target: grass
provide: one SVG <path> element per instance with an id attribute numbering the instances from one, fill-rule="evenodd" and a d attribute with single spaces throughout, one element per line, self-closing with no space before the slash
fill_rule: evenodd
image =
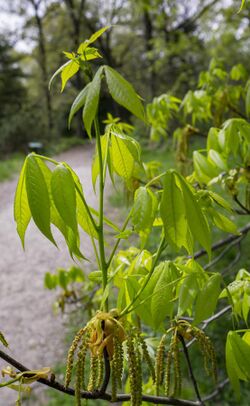
<path id="1" fill-rule="evenodd" d="M 25 158 L 25 154 L 20 152 L 12 154 L 6 158 L 2 158 L 0 162 L 0 182 L 13 178 L 16 174 L 20 172 L 23 162 Z M 74 137 L 69 138 L 63 137 L 56 142 L 54 142 L 46 146 L 45 150 L 41 153 L 49 156 L 56 155 L 73 147 L 85 144 L 85 140 Z"/>
<path id="2" fill-rule="evenodd" d="M 24 160 L 24 154 L 20 153 L 16 153 L 5 159 L 0 161 L 0 182 L 10 179 L 17 173 L 20 171 Z"/>

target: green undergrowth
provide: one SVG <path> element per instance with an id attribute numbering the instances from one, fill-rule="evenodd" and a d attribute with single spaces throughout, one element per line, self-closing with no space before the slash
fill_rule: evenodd
<path id="1" fill-rule="evenodd" d="M 22 166 L 25 158 L 25 154 L 21 152 L 17 152 L 10 155 L 6 157 L 1 157 L 0 162 L 0 182 L 13 178 L 18 172 L 20 172 Z M 58 138 L 57 142 L 54 141 L 45 146 L 42 152 L 50 156 L 56 155 L 69 149 L 80 145 L 84 145 L 86 141 L 77 137 L 73 137 L 69 138 L 67 137 L 63 137 L 59 139 Z"/>

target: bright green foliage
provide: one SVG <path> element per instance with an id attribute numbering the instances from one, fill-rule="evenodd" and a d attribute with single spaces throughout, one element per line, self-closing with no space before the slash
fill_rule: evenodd
<path id="1" fill-rule="evenodd" d="M 22 242 L 23 248 L 24 246 L 24 239 L 26 230 L 31 218 L 30 208 L 29 207 L 26 188 L 25 179 L 26 163 L 26 161 L 23 166 L 22 170 L 20 174 L 19 181 L 17 187 L 15 196 L 14 211 L 14 217 L 17 224 L 17 231 Z"/>
<path id="2" fill-rule="evenodd" d="M 74 180 L 69 169 L 62 164 L 58 164 L 53 173 L 51 179 L 51 186 L 52 196 L 57 210 L 65 224 L 72 229 L 73 232 L 77 234 L 76 206 L 76 194 L 75 189 Z"/>
<path id="3" fill-rule="evenodd" d="M 230 304 L 233 304 L 233 312 L 236 317 L 243 318 L 246 324 L 248 323 L 248 318 L 250 307 L 250 274 L 245 269 L 241 269 L 236 276 L 235 280 L 228 285 L 227 288 L 222 291 L 220 298 L 224 298 L 228 297 Z"/>
<path id="4" fill-rule="evenodd" d="M 153 192 L 149 188 L 141 187 L 136 190 L 134 198 L 134 204 L 132 216 L 133 225 L 135 226 L 135 230 L 140 233 L 141 232 L 146 232 L 151 230 L 158 206 L 158 202 L 157 198 Z"/>
<path id="5" fill-rule="evenodd" d="M 237 65 L 228 74 L 217 61 L 212 61 L 208 71 L 201 74 L 198 89 L 187 93 L 179 107 L 180 100 L 167 94 L 153 100 L 147 109 L 147 115 L 152 127 L 153 138 L 158 138 L 170 128 L 170 120 L 180 114 L 188 125 L 177 131 L 179 135 L 179 153 L 186 158 L 189 136 L 201 132 L 192 126 L 202 123 L 208 131 L 206 150 L 195 151 L 193 155 L 193 173 L 187 177 L 182 176 L 178 170 L 168 170 L 160 174 L 157 168 L 144 165 L 141 159 L 141 149 L 139 143 L 130 136 L 131 127 L 108 114 L 104 135 L 100 133 L 98 116 L 103 80 L 107 85 L 108 91 L 114 100 L 141 120 L 145 120 L 143 105 L 132 85 L 113 69 L 106 65 L 102 66 L 93 74 L 89 61 L 100 56 L 97 50 L 89 46 L 109 27 L 104 27 L 79 46 L 77 53 L 64 53 L 70 60 L 55 73 L 52 78 L 61 73 L 62 89 L 73 75 L 84 71 L 87 84 L 74 101 L 69 114 L 69 125 L 77 112 L 81 109 L 84 126 L 89 137 L 95 136 L 96 146 L 92 169 L 92 181 L 94 190 L 98 187 L 99 210 L 95 211 L 86 202 L 83 188 L 78 177 L 69 165 L 33 153 L 27 157 L 19 180 L 15 200 L 15 221 L 23 245 L 26 230 L 31 217 L 39 229 L 51 242 L 55 243 L 51 230 L 54 224 L 62 234 L 72 257 L 85 260 L 81 250 L 79 226 L 87 233 L 93 246 L 97 262 L 88 277 L 92 288 L 97 285 L 101 295 L 97 313 L 86 327 L 82 327 L 72 343 L 67 365 L 68 379 L 72 372 L 74 354 L 79 343 L 87 350 L 92 344 L 89 388 L 95 388 L 94 382 L 98 358 L 107 350 L 111 364 L 111 375 L 115 377 L 118 353 L 122 354 L 122 343 L 127 340 L 127 344 L 130 372 L 134 374 L 133 381 L 138 389 L 138 393 L 132 390 L 132 406 L 141 405 L 142 380 L 140 348 L 144 349 L 144 353 L 150 366 L 150 356 L 144 344 L 139 345 L 135 338 L 140 336 L 138 325 L 159 331 L 173 332 L 164 366 L 162 353 L 157 355 L 161 369 L 166 368 L 165 394 L 168 394 L 172 360 L 174 365 L 175 393 L 181 376 L 178 345 L 184 340 L 197 339 L 202 348 L 205 364 L 209 358 L 212 364 L 213 376 L 216 377 L 215 356 L 210 340 L 196 326 L 205 327 L 216 310 L 218 300 L 228 297 L 229 302 L 233 307 L 233 314 L 247 322 L 249 311 L 249 275 L 247 271 L 240 271 L 236 279 L 221 294 L 221 286 L 225 283 L 220 273 L 204 271 L 213 265 L 213 260 L 203 268 L 195 259 L 207 252 L 210 262 L 213 226 L 231 234 L 239 234 L 231 216 L 236 212 L 232 202 L 223 198 L 214 186 L 222 186 L 233 198 L 234 203 L 245 194 L 246 206 L 240 203 L 243 214 L 249 213 L 250 203 L 249 145 L 250 139 L 250 124 L 243 118 L 227 117 L 243 100 L 246 95 L 246 87 L 231 82 L 245 82 L 247 78 L 243 66 Z M 123 181 L 133 200 L 133 205 L 123 225 L 119 227 L 104 216 L 104 194 L 107 172 L 115 185 L 117 176 Z M 235 389 L 239 391 L 239 380 L 249 380 L 249 335 L 239 336 L 237 332 L 230 332 L 227 339 L 226 355 L 228 374 Z M 58 306 L 63 310 L 68 297 L 73 300 L 76 296 L 75 283 L 85 281 L 80 270 L 72 268 L 68 271 L 60 268 L 55 275 L 45 274 L 45 286 L 50 289 L 61 288 L 63 292 L 58 298 Z M 139 235 L 142 248 L 133 247 L 117 252 L 121 239 L 137 241 Z M 159 243 L 155 251 L 146 249 L 152 235 L 158 235 Z M 106 226 L 111 229 L 114 246 L 107 246 Z M 78 369 L 76 387 L 79 395 L 81 388 L 81 371 Z M 180 255 L 190 254 L 193 258 L 180 257 L 170 261 L 174 252 Z M 117 382 L 113 378 L 113 396 L 115 400 Z M 115 303 L 118 310 L 109 310 L 110 303 Z M 80 342 L 87 330 L 91 336 L 90 340 L 86 337 Z M 186 323 L 184 316 L 192 317 L 190 323 Z M 119 375 L 121 379 L 123 366 L 119 365 Z M 164 255 L 167 246 L 171 256 Z M 202 247 L 198 255 L 194 255 L 196 249 Z M 136 364 L 135 374 L 132 361 Z M 79 357 L 84 355 L 79 349 Z"/>
<path id="6" fill-rule="evenodd" d="M 120 74 L 113 69 L 108 66 L 103 67 L 105 71 L 105 75 L 109 91 L 112 97 L 116 102 L 124 107 L 140 119 L 143 120 L 145 119 L 143 107 L 139 97 L 130 83 L 125 80 Z"/>
<path id="7" fill-rule="evenodd" d="M 198 241 L 210 254 L 210 248 L 211 240 L 209 227 L 206 218 L 199 205 L 196 197 L 193 191 L 182 176 L 173 171 L 169 171 L 166 175 L 164 189 L 161 202 L 161 216 L 163 221 L 166 237 L 173 246 L 178 248 L 185 247 L 189 254 L 193 252 L 194 241 Z"/>
<path id="8" fill-rule="evenodd" d="M 227 372 L 231 383 L 239 399 L 240 395 L 240 387 L 239 382 L 240 380 L 247 381 L 250 379 L 250 353 L 249 334 L 249 330 L 246 330 L 246 332 L 242 338 L 240 336 L 237 332 L 231 331 L 228 333 L 226 347 L 226 362 Z"/>
<path id="9" fill-rule="evenodd" d="M 92 124 L 97 112 L 97 110 L 101 85 L 101 77 L 103 69 L 102 67 L 98 69 L 98 70 L 89 86 L 88 91 L 86 97 L 85 104 L 83 110 L 83 122 L 85 126 L 87 132 L 90 138 L 91 138 L 91 128 Z"/>
<path id="10" fill-rule="evenodd" d="M 203 320 L 207 318 L 213 314 L 215 310 L 217 303 L 218 298 L 221 290 L 220 288 L 221 282 L 221 275 L 217 273 L 210 277 L 209 279 L 199 292 L 197 298 L 195 308 L 195 314 L 194 323 L 199 324 Z"/>
<path id="11" fill-rule="evenodd" d="M 31 214 L 34 221 L 41 232 L 50 240 L 54 243 L 54 239 L 51 232 L 50 225 L 51 218 L 50 213 L 50 201 L 49 194 L 45 180 L 42 172 L 35 156 L 34 155 L 30 155 L 27 160 L 26 164 L 25 179 L 28 201 Z M 23 188 L 24 200 L 26 200 L 26 196 Z M 24 206 L 24 210 L 26 209 Z"/>
<path id="12" fill-rule="evenodd" d="M 175 97 L 168 94 L 165 94 L 153 99 L 152 103 L 148 104 L 146 112 L 148 121 L 151 127 L 150 134 L 150 138 L 154 141 L 158 141 L 161 137 L 165 137 L 167 134 L 168 124 L 170 120 L 175 116 L 179 109 L 179 105 L 181 100 Z"/>

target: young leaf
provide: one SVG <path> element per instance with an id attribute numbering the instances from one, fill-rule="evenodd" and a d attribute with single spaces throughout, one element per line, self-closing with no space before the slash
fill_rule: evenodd
<path id="1" fill-rule="evenodd" d="M 80 67 L 79 63 L 74 60 L 71 60 L 69 64 L 65 64 L 62 70 L 61 71 L 61 80 L 62 84 L 61 87 L 61 91 L 62 93 L 68 80 L 77 73 L 80 68 Z"/>
<path id="2" fill-rule="evenodd" d="M 89 86 L 83 111 L 83 121 L 87 132 L 89 137 L 91 138 L 91 129 L 93 121 L 96 115 L 99 101 L 100 90 L 101 84 L 101 79 L 103 68 L 104 67 L 100 67 L 96 73 L 92 81 L 89 85 Z"/>
<path id="3" fill-rule="evenodd" d="M 25 233 L 31 218 L 31 214 L 28 202 L 26 187 L 25 173 L 26 169 L 26 161 L 25 159 L 20 175 L 15 195 L 14 206 L 14 218 L 16 222 L 17 226 L 17 231 L 21 240 L 24 249 L 24 243 Z"/>
<path id="4" fill-rule="evenodd" d="M 59 164 L 53 172 L 51 179 L 51 186 L 52 196 L 57 210 L 63 220 L 67 226 L 71 228 L 73 232 L 77 233 L 76 208 L 76 196 L 74 180 L 69 169 L 64 166 L 63 164 Z"/>
<path id="5" fill-rule="evenodd" d="M 240 234 L 237 229 L 237 225 L 225 216 L 214 209 L 209 209 L 210 212 L 214 223 L 218 228 L 228 233 L 236 234 L 240 235 Z"/>
<path id="6" fill-rule="evenodd" d="M 239 378 L 243 379 L 245 378 L 238 367 L 233 351 L 231 342 L 230 337 L 230 332 L 229 332 L 227 337 L 226 346 L 226 354 L 225 352 L 226 358 L 226 366 L 227 372 L 229 379 L 234 391 L 236 394 L 238 401 L 240 397 L 240 389 Z"/>
<path id="7" fill-rule="evenodd" d="M 249 119 L 250 115 L 250 79 L 247 83 L 246 88 L 246 93 L 245 106 L 246 114 Z"/>
<path id="8" fill-rule="evenodd" d="M 199 292 L 197 298 L 195 306 L 195 313 L 194 324 L 199 324 L 199 323 L 212 315 L 216 307 L 218 298 L 221 291 L 221 275 L 217 273 L 212 276 L 209 279 L 203 287 Z"/>
<path id="9" fill-rule="evenodd" d="M 90 83 L 86 85 L 82 91 L 78 94 L 71 107 L 68 120 L 68 128 L 70 128 L 71 122 L 74 116 L 77 112 L 79 109 L 83 107 L 86 101 L 88 90 L 91 84 L 92 83 Z"/>
<path id="10" fill-rule="evenodd" d="M 186 214 L 185 203 L 183 197 L 182 192 L 178 186 L 176 185 L 174 172 L 168 171 L 165 176 L 164 184 L 164 188 L 161 201 L 160 210 L 161 215 L 164 226 L 165 235 L 169 242 L 178 248 L 181 248 L 182 246 L 187 247 L 187 227 Z"/>
<path id="11" fill-rule="evenodd" d="M 232 331 L 228 333 L 230 341 L 231 341 L 232 349 L 237 363 L 242 373 L 246 378 L 248 380 L 250 380 L 250 345 L 245 341 L 235 332 Z"/>
<path id="12" fill-rule="evenodd" d="M 184 313 L 188 312 L 188 314 L 191 314 L 194 301 L 197 295 L 199 290 L 199 286 L 197 280 L 197 275 L 196 273 L 192 273 L 188 275 L 187 275 L 181 284 L 179 291 L 179 295 L 178 316 L 182 316 Z"/>
<path id="13" fill-rule="evenodd" d="M 172 282 L 178 278 L 178 274 L 176 268 L 170 262 L 166 261 L 158 267 L 156 268 L 152 277 L 152 283 L 154 283 L 154 288 L 152 293 L 151 304 L 151 312 L 154 328 L 157 329 L 165 318 L 167 316 L 171 317 L 172 315 L 174 305 L 173 301 L 174 297 L 174 290 Z"/>
<path id="14" fill-rule="evenodd" d="M 39 165 L 36 157 L 31 154 L 28 156 L 26 166 L 26 184 L 28 201 L 31 213 L 34 221 L 39 229 L 49 240 L 55 244 L 55 242 L 51 232 L 50 225 L 51 220 L 50 211 L 50 206 L 51 206 L 48 189 L 46 183 L 45 179 Z"/>
<path id="15" fill-rule="evenodd" d="M 124 181 L 129 181 L 131 178 L 133 172 L 134 166 L 134 158 L 127 146 L 126 142 L 123 138 L 116 136 L 112 134 L 111 139 L 111 148 L 110 146 L 111 159 L 114 171 L 120 176 L 126 180 Z"/>
<path id="16" fill-rule="evenodd" d="M 185 202 L 188 225 L 193 236 L 205 249 L 210 256 L 211 250 L 211 236 L 209 227 L 206 219 L 199 205 L 193 192 L 190 187 L 182 176 L 176 172 L 176 175 L 180 181 L 182 189 L 184 202 Z"/>
<path id="17" fill-rule="evenodd" d="M 136 231 L 142 231 L 152 226 L 152 197 L 150 193 L 148 191 L 146 187 L 141 187 L 136 190 L 134 200 L 132 219 Z"/>
<path id="18" fill-rule="evenodd" d="M 141 120 L 145 121 L 145 115 L 143 107 L 139 97 L 136 93 L 132 85 L 127 81 L 117 72 L 113 69 L 108 66 L 103 67 L 105 71 L 105 75 L 109 91 L 112 97 L 116 102 L 124 107 Z"/>
<path id="19" fill-rule="evenodd" d="M 110 28 L 111 28 L 111 25 L 107 25 L 109 26 L 106 26 L 97 31 L 93 34 L 91 36 L 87 41 L 89 45 L 90 44 L 94 42 L 106 31 Z"/>
<path id="20" fill-rule="evenodd" d="M 86 50 L 89 45 L 94 42 L 106 31 L 112 26 L 110 25 L 102 28 L 93 34 L 92 34 L 90 38 L 86 40 L 83 43 L 82 42 L 78 48 L 77 52 L 81 54 L 83 54 Z"/>
<path id="21" fill-rule="evenodd" d="M 60 67 L 57 70 L 52 76 L 49 82 L 49 90 L 50 90 L 52 82 L 53 82 L 54 78 L 64 70 L 71 62 L 71 61 L 72 60 L 68 61 Z"/>

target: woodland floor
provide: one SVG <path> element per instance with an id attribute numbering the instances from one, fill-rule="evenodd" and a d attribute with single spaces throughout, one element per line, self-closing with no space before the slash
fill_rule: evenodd
<path id="1" fill-rule="evenodd" d="M 33 224 L 29 225 L 26 237 L 26 248 L 24 253 L 17 233 L 13 215 L 13 202 L 17 178 L 0 184 L 0 245 L 1 249 L 0 260 L 0 329 L 5 335 L 9 343 L 9 354 L 31 369 L 38 369 L 45 366 L 52 366 L 66 357 L 67 350 L 64 344 L 64 339 L 66 331 L 66 318 L 60 315 L 54 316 L 52 306 L 55 299 L 55 291 L 44 290 L 43 283 L 44 274 L 48 271 L 52 272 L 59 267 L 67 267 L 73 264 L 62 237 L 54 229 L 53 231 L 59 246 L 59 250 L 43 237 Z M 71 165 L 81 178 L 86 199 L 92 206 L 96 208 L 96 197 L 93 192 L 91 181 L 91 163 L 93 150 L 92 146 L 76 147 L 55 157 L 60 161 L 65 161 Z M 0 406 L 14 406 L 17 393 L 7 388 L 1 388 L 0 393 Z M 92 248 L 87 237 L 83 236 L 81 245 L 83 253 L 87 253 L 89 259 L 91 256 Z M 45 387 L 35 384 L 34 390 L 40 399 L 44 399 L 39 405 L 47 405 L 44 396 Z M 0 360 L 0 370 L 7 364 Z"/>

